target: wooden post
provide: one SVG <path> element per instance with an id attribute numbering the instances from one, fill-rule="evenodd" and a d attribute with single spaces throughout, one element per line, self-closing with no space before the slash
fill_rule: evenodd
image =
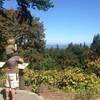
<path id="1" fill-rule="evenodd" d="M 24 90 L 24 80 L 23 76 L 24 72 L 23 74 L 23 69 L 19 69 L 19 89 Z"/>

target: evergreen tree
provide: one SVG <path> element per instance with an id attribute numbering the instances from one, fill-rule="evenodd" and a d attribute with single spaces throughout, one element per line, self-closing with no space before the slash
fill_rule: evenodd
<path id="1" fill-rule="evenodd" d="M 90 55 L 92 59 L 94 59 L 100 57 L 100 34 L 98 34 L 94 36 L 93 41 L 90 47 Z"/>

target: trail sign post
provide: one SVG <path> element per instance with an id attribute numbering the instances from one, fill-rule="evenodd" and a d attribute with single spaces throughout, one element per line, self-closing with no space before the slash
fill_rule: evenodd
<path id="1" fill-rule="evenodd" d="M 24 83 L 23 74 L 24 76 L 23 69 L 24 69 L 30 64 L 28 63 L 22 63 L 24 64 L 20 64 L 18 65 L 19 71 L 19 89 L 23 90 L 24 88 Z"/>

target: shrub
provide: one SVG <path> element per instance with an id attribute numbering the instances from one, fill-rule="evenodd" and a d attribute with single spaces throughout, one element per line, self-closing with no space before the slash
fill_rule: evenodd
<path id="1" fill-rule="evenodd" d="M 45 84 L 55 86 L 59 88 L 68 92 L 82 92 L 91 91 L 96 92 L 94 93 L 100 92 L 100 81 L 99 77 L 95 76 L 97 75 L 93 73 L 89 73 L 89 74 L 84 72 L 82 69 L 76 68 L 67 68 L 67 69 L 59 71 L 57 70 L 38 71 L 33 71 L 29 69 L 26 69 L 26 71 L 24 77 L 26 85 L 31 85 L 34 87 L 32 88 L 34 92 L 36 90 L 37 92 L 37 88 L 40 89 L 38 88 L 42 85 L 40 84 Z"/>

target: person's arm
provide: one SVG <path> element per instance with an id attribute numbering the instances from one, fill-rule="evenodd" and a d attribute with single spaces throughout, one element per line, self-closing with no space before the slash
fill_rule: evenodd
<path id="1" fill-rule="evenodd" d="M 16 52 L 17 50 L 17 44 L 13 45 L 12 46 L 12 51 Z"/>
<path id="2" fill-rule="evenodd" d="M 19 63 L 24 63 L 24 60 L 23 59 L 19 57 Z"/>
<path id="3" fill-rule="evenodd" d="M 17 44 L 15 44 L 15 45 L 14 48 L 15 46 L 14 50 L 17 51 Z"/>

